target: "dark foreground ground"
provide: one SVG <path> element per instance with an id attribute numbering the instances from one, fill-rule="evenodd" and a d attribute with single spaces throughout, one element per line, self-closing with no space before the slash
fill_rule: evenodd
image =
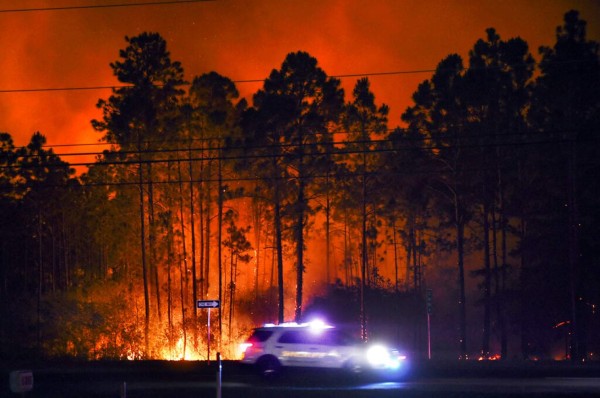
<path id="1" fill-rule="evenodd" d="M 233 361 L 223 361 L 221 376 L 221 397 L 283 397 L 287 398 L 300 397 L 399 397 L 407 398 L 440 397 L 514 397 L 600 397 L 600 362 L 575 363 L 565 362 L 433 361 L 414 363 L 404 372 L 396 374 L 365 374 L 353 377 L 338 371 L 289 370 L 275 380 L 262 380 L 250 370 Z M 48 398 L 93 397 L 97 398 L 112 397 L 157 397 L 217 397 L 217 363 L 182 361 L 99 361 L 93 362 L 53 361 L 45 362 L 0 363 L 4 382 L 0 389 L 0 397 L 43 397 Z M 34 378 L 33 390 L 23 394 L 10 392 L 9 381 L 10 372 L 19 369 L 31 370 Z"/>

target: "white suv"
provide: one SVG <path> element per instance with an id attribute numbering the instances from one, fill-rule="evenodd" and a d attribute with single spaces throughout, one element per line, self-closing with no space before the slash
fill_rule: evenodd
<path id="1" fill-rule="evenodd" d="M 304 324 L 288 323 L 279 325 L 269 324 L 255 329 L 250 337 L 242 346 L 243 356 L 241 363 L 254 365 L 263 376 L 269 376 L 278 372 L 282 366 L 288 367 L 342 368 L 352 372 L 360 372 L 363 368 L 374 369 L 397 369 L 403 357 L 399 355 L 397 351 L 388 349 L 380 345 L 366 345 L 341 330 L 319 322 L 313 322 Z"/>

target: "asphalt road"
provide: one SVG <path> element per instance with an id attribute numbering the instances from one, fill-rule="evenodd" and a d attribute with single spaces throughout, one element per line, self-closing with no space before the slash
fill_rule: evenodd
<path id="1" fill-rule="evenodd" d="M 417 366 L 405 374 L 392 375 L 372 374 L 352 376 L 336 371 L 289 370 L 276 380 L 263 380 L 248 370 L 233 363 L 223 363 L 220 394 L 221 398 L 238 397 L 259 398 L 282 397 L 288 398 L 333 397 L 353 398 L 364 397 L 401 397 L 405 398 L 442 397 L 488 397 L 600 397 L 600 363 L 589 366 L 571 366 L 567 364 L 553 364 L 543 367 L 536 364 L 466 364 L 462 363 L 432 364 Z M 26 397 L 62 398 L 87 397 L 167 398 L 218 397 L 216 364 L 207 365 L 202 363 L 165 362 L 111 363 L 47 364 L 33 369 L 34 387 L 32 391 L 22 395 Z M 21 396 L 11 392 L 7 386 L 0 391 L 0 396 L 15 397 Z"/>
<path id="2" fill-rule="evenodd" d="M 228 382 L 222 384 L 221 394 L 222 398 L 233 397 L 284 397 L 288 398 L 301 397 L 387 397 L 533 397 L 600 397 L 600 378 L 590 379 L 554 378 L 540 379 L 493 379 L 431 379 L 400 382 L 374 382 L 363 384 L 343 385 L 335 384 L 314 386 L 286 384 L 279 383 L 271 385 Z M 130 382 L 124 385 L 104 382 L 78 383 L 69 383 L 46 390 L 41 388 L 25 396 L 38 397 L 189 397 L 217 397 L 216 382 L 185 381 Z"/>

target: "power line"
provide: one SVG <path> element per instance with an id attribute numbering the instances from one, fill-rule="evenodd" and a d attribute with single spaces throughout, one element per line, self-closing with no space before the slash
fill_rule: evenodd
<path id="1" fill-rule="evenodd" d="M 292 175 L 260 176 L 231 176 L 201 178 L 181 179 L 177 178 L 172 180 L 146 180 L 142 182 L 136 180 L 106 181 L 96 181 L 96 182 L 77 180 L 70 180 L 63 183 L 49 183 L 42 181 L 45 188 L 86 187 L 132 186 L 149 185 L 165 185 L 185 183 L 205 183 L 209 182 L 236 183 L 261 181 L 306 180 L 322 180 L 336 178 L 340 180 L 364 176 L 369 177 L 384 177 L 392 175 L 438 175 L 444 172 L 442 169 L 428 168 L 421 168 L 417 170 L 397 169 L 383 171 L 377 170 L 373 170 L 365 172 L 361 171 L 347 171 L 328 174 L 313 174 L 299 177 Z M 468 168 L 462 169 L 461 172 L 468 175 L 488 171 L 494 171 L 498 168 L 485 165 L 484 167 Z M 508 166 L 500 166 L 500 170 L 507 170 Z M 68 183 L 76 181 L 79 185 L 73 185 Z"/>
<path id="2" fill-rule="evenodd" d="M 294 154 L 286 153 L 281 153 L 277 154 L 269 153 L 250 154 L 236 155 L 214 155 L 203 157 L 191 157 L 161 158 L 142 159 L 114 160 L 105 160 L 97 162 L 90 162 L 42 164 L 28 164 L 0 165 L 0 169 L 31 168 L 73 167 L 94 166 L 108 166 L 150 164 L 170 163 L 181 162 L 206 162 L 222 160 L 226 161 L 233 160 L 267 159 L 270 158 L 284 158 Z M 430 151 L 444 149 L 491 148 L 502 147 L 517 147 L 537 145 L 541 145 L 562 144 L 574 142 L 572 139 L 556 139 L 554 140 L 543 140 L 523 142 L 508 142 L 481 144 L 477 143 L 445 146 L 431 145 L 416 148 L 408 146 L 399 148 L 387 147 L 374 148 L 367 151 L 370 156 L 379 153 L 393 153 L 401 151 L 421 150 Z M 341 149 L 336 151 L 321 152 L 305 155 L 309 158 L 311 155 L 318 156 L 337 156 L 359 154 L 366 152 L 361 149 Z M 142 154 L 155 153 L 186 152 L 189 149 L 162 150 L 158 150 L 150 152 L 141 152 Z M 118 152 L 114 154 L 123 154 L 136 155 L 141 153 L 137 151 L 132 151 L 124 153 Z M 37 155 L 28 155 L 28 157 L 37 158 Z"/>
<path id="3" fill-rule="evenodd" d="M 90 146 L 107 146 L 116 145 L 111 143 L 105 142 L 99 142 L 97 143 L 90 143 L 68 144 L 46 144 L 41 147 L 43 147 L 47 148 L 68 147 Z M 22 147 L 15 147 L 23 149 L 27 147 L 25 146 L 20 146 Z"/>
<path id="4" fill-rule="evenodd" d="M 333 75 L 330 77 L 339 78 L 362 77 L 373 76 L 381 76 L 394 75 L 411 74 L 432 73 L 436 71 L 436 69 L 418 69 L 416 70 L 395 71 L 383 72 L 375 72 L 360 74 L 361 73 L 353 74 L 349 74 Z"/>
<path id="5" fill-rule="evenodd" d="M 114 146 L 120 148 L 121 144 L 109 142 L 96 142 L 98 143 L 60 144 L 45 144 L 41 146 L 45 148 L 74 147 L 93 146 Z M 500 137 L 504 138 L 512 136 L 522 137 L 525 132 L 515 132 L 511 133 L 503 133 L 481 134 L 469 136 L 464 136 L 471 138 L 489 138 Z M 389 137 L 388 139 L 377 140 L 371 139 L 370 140 L 340 141 L 323 142 L 322 144 L 329 144 L 333 145 L 342 144 L 353 144 L 369 142 L 373 143 L 390 141 Z M 216 140 L 213 138 L 183 138 L 179 139 L 169 139 L 168 143 L 210 142 Z M 297 145 L 299 144 L 282 144 L 254 146 L 241 146 L 227 147 L 227 149 L 239 149 L 270 148 Z M 562 131 L 554 130 L 550 131 L 528 131 L 526 135 L 570 133 L 572 131 L 560 130 Z M 333 136 L 340 135 L 349 135 L 354 132 L 348 131 L 333 131 L 320 134 L 324 136 L 327 135 Z M 162 140 L 143 140 L 140 144 L 144 145 L 159 144 L 163 144 L 168 141 Z M 402 138 L 406 141 L 417 142 L 430 140 L 430 137 L 425 136 L 416 138 Z M 215 150 L 226 149 L 225 147 L 217 146 L 212 146 L 203 148 L 190 148 L 193 150 L 197 150 L 201 149 L 208 150 Z M 58 156 L 68 156 L 90 154 L 88 153 L 82 153 L 72 152 L 68 154 L 64 154 L 54 153 Z M 397 130 L 406 130 L 399 127 L 385 128 L 385 133 L 391 133 Z M 383 134 L 383 132 L 368 129 L 365 133 L 372 134 Z M 20 150 L 27 149 L 27 145 L 15 147 L 13 149 Z M 186 147 L 173 150 L 188 151 L 190 147 Z M 91 154 L 103 155 L 105 151 L 92 153 Z M 440 132 L 430 130 L 428 133 Z M 152 150 L 145 152 L 154 152 Z M 364 133 L 360 132 L 361 136 Z"/>
<path id="6" fill-rule="evenodd" d="M 142 2 L 134 3 L 119 3 L 111 4 L 89 5 L 72 6 L 50 7 L 27 8 L 13 9 L 0 9 L 0 13 L 17 13 L 32 12 L 55 11 L 63 11 L 83 9 L 95 9 L 118 8 L 130 7 L 151 6 L 185 4 L 207 2 L 217 0 L 173 0 L 169 1 Z"/>
<path id="7" fill-rule="evenodd" d="M 135 87 L 128 85 L 114 85 L 112 86 L 91 86 L 69 87 L 54 87 L 37 88 L 5 89 L 1 89 L 0 93 L 18 93 L 41 92 L 66 91 L 82 91 L 101 90 L 121 88 L 130 87 Z"/>
<path id="8" fill-rule="evenodd" d="M 148 149 L 140 152 L 147 153 L 202 151 L 235 150 L 242 150 L 284 148 L 292 148 L 301 145 L 297 143 L 278 143 L 269 145 L 237 145 L 233 146 L 181 147 L 157 149 Z M 539 131 L 527 131 L 488 133 L 480 134 L 465 134 L 460 137 L 466 140 L 521 138 L 527 138 L 539 136 L 572 134 L 575 130 L 543 130 Z M 381 139 L 330 141 L 302 144 L 308 146 L 321 146 L 330 145 L 337 146 L 344 145 L 381 144 L 392 143 L 399 140 L 388 138 Z M 46 144 L 41 147 L 46 148 L 73 147 L 90 146 L 113 146 L 120 148 L 120 144 L 104 142 L 96 143 L 64 144 Z M 214 138 L 187 138 L 167 140 L 169 144 L 177 143 L 208 142 L 216 141 Z M 427 142 L 433 140 L 432 136 L 422 135 L 418 137 L 402 137 L 401 142 L 406 143 L 412 143 Z M 102 155 L 106 152 L 87 152 L 53 153 L 57 156 L 81 156 Z M 342 135 L 350 135 L 351 131 L 335 131 L 322 134 L 331 136 Z M 140 143 L 146 145 L 158 144 L 162 145 L 167 141 L 151 140 L 145 140 Z M 406 129 L 397 127 L 395 128 L 387 128 L 385 132 L 390 133 L 397 131 L 406 131 Z M 124 151 L 119 149 L 118 154 L 136 154 L 140 151 Z M 427 134 L 440 134 L 440 131 L 428 130 Z M 17 150 L 25 150 L 28 146 L 21 146 L 13 148 Z M 375 130 L 368 130 L 367 134 L 376 134 Z M 24 155 L 22 157 L 34 156 L 38 155 Z"/>
<path id="9" fill-rule="evenodd" d="M 27 93 L 44 92 L 75 91 L 84 91 L 103 90 L 124 88 L 135 87 L 132 85 L 98 85 L 94 86 L 55 87 L 26 88 L 8 89 L 0 89 L 0 93 Z M 394 71 L 375 72 L 348 74 L 331 75 L 330 77 L 335 78 L 370 77 L 384 76 L 428 73 L 435 72 L 435 69 L 422 69 L 418 70 Z M 232 80 L 233 83 L 238 84 L 248 84 L 263 83 L 266 79 L 244 79 Z M 192 83 L 183 83 L 184 87 Z"/>
<path id="10" fill-rule="evenodd" d="M 71 87 L 48 87 L 28 88 L 6 89 L 0 89 L 0 94 L 5 93 L 24 93 L 47 92 L 72 91 L 86 91 L 116 89 L 134 87 L 134 85 L 120 84 L 114 85 L 75 86 Z M 425 69 L 399 70 L 358 73 L 340 74 L 327 75 L 328 77 L 342 79 L 346 78 L 367 77 L 379 77 L 399 75 L 408 75 L 415 74 L 434 73 L 444 69 L 436 68 L 427 68 Z M 236 79 L 231 81 L 236 84 L 250 84 L 263 83 L 268 77 L 261 79 Z M 484 70 L 495 69 L 490 67 L 470 67 L 464 68 L 464 71 L 473 70 Z M 552 63 L 559 64 L 566 64 L 581 63 L 584 61 L 573 60 L 568 61 L 557 61 Z M 192 83 L 187 82 L 180 84 L 183 86 L 188 86 Z M 162 85 L 154 85 L 159 88 Z M 502 69 L 499 67 L 496 69 Z"/>

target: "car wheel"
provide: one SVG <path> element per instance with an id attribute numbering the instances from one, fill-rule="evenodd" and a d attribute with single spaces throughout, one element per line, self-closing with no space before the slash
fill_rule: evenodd
<path id="1" fill-rule="evenodd" d="M 280 371 L 281 365 L 278 359 L 274 356 L 269 355 L 267 356 L 261 357 L 257 363 L 257 368 L 261 376 L 265 378 L 272 378 L 276 376 Z"/>
<path id="2" fill-rule="evenodd" d="M 359 374 L 362 372 L 362 368 L 359 362 L 355 359 L 351 358 L 346 363 L 344 367 L 345 370 L 350 374 L 354 375 Z"/>

